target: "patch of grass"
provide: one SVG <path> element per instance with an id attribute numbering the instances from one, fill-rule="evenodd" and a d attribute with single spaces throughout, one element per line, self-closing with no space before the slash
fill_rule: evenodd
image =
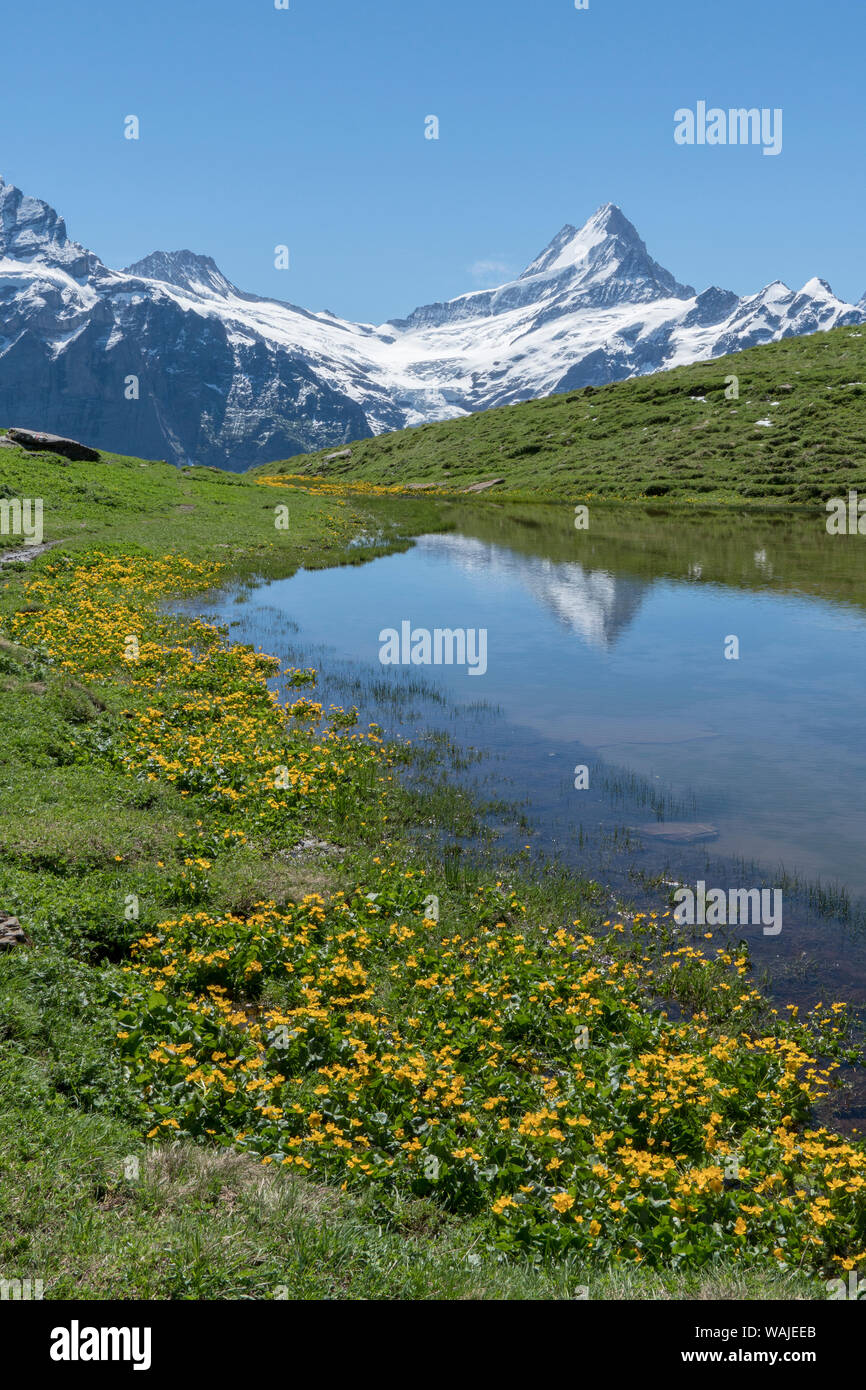
<path id="1" fill-rule="evenodd" d="M 335 563 L 356 564 L 405 544 L 406 520 L 393 521 L 386 510 L 378 509 L 375 521 L 364 506 L 350 507 L 342 499 L 314 498 L 300 494 L 291 498 L 288 517 L 277 518 L 276 509 L 287 499 L 269 495 L 249 477 L 209 468 L 178 469 L 170 464 L 104 453 L 99 463 L 70 462 L 57 456 L 3 448 L 2 453 L 2 496 L 43 501 L 44 545 L 62 544 L 63 553 L 106 544 L 128 553 L 182 554 L 195 563 L 204 560 L 229 564 L 236 579 L 291 574 L 300 564 L 311 569 Z M 1 532 L 0 551 L 29 552 L 21 536 Z M 26 562 L 12 560 L 3 573 L 22 572 Z M 358 535 L 372 537 L 367 544 L 352 544 Z"/>

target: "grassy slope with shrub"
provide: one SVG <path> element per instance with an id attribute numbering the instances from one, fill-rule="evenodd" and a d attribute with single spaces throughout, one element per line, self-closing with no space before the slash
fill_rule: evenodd
<path id="1" fill-rule="evenodd" d="M 866 1256 L 866 1155 L 816 1126 L 812 1107 L 833 1080 L 828 1058 L 846 1054 L 845 1023 L 828 1014 L 782 1023 L 749 983 L 747 962 L 723 949 L 666 939 L 664 918 L 574 949 L 542 887 L 450 874 L 405 840 L 420 807 L 394 778 L 396 753 L 351 727 L 351 717 L 319 712 L 302 673 L 281 673 L 296 708 L 286 719 L 267 694 L 271 665 L 204 626 L 165 617 L 162 600 L 235 575 L 360 557 L 344 548 L 367 519 L 339 499 L 292 495 L 289 535 L 274 532 L 272 502 L 256 483 L 117 460 L 112 465 L 70 465 L 3 452 L 4 480 L 18 495 L 47 497 L 49 529 L 72 541 L 0 576 L 0 780 L 0 906 L 19 915 L 34 944 L 0 957 L 2 1063 L 0 1277 L 43 1278 L 50 1296 L 251 1297 L 395 1297 L 568 1296 L 585 1283 L 593 1296 L 821 1296 L 823 1277 Z M 586 928 L 600 926 L 592 885 L 574 882 L 570 906 Z M 651 988 L 686 1007 L 683 1021 L 672 1023 L 646 993 Z M 311 834 L 344 850 L 298 855 L 293 846 Z M 740 1185 L 726 1181 L 721 1158 L 741 1156 Z M 427 892 L 440 896 L 441 924 L 425 915 Z M 123 657 L 130 633 L 141 643 L 137 661 Z M 275 791 L 273 767 L 285 768 L 287 785 Z M 574 1048 L 584 1025 L 592 1046 Z"/>
<path id="2" fill-rule="evenodd" d="M 627 501 L 655 495 L 676 502 L 814 505 L 819 500 L 846 495 L 850 487 L 866 494 L 866 328 L 842 327 L 827 333 L 792 338 L 695 365 L 471 415 L 464 419 L 427 425 L 353 443 L 351 459 L 323 462 L 328 449 L 254 470 L 259 474 L 323 473 L 329 481 L 359 481 L 379 485 L 430 483 L 456 490 L 493 477 L 505 479 L 498 491 L 584 501 L 587 497 Z M 726 377 L 739 378 L 739 399 L 725 399 Z"/>

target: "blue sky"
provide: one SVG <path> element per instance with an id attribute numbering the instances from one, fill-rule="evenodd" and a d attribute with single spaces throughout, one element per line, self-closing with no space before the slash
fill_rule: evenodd
<path id="1" fill-rule="evenodd" d="M 573 0 L 290 0 L 290 10 L 275 10 L 273 0 L 150 0 L 146 6 L 91 0 L 82 5 L 46 1 L 7 8 L 3 21 L 4 80 L 0 86 L 0 174 L 59 208 L 73 236 L 118 267 L 157 248 L 207 251 L 241 288 L 374 323 L 520 271 L 565 222 L 582 223 L 602 202 L 618 202 L 660 262 L 698 290 L 714 282 L 743 294 L 779 277 L 796 289 L 817 273 L 849 300 L 866 292 L 862 71 L 866 18 L 853 0 L 730 0 L 725 4 L 591 0 L 588 11 L 575 11 Z M 752 147 L 678 147 L 673 140 L 674 110 L 702 100 L 712 105 L 783 108 L 784 145 L 775 159 Z M 141 119 L 141 140 L 123 139 L 123 120 L 130 113 Z M 424 120 L 433 113 L 441 120 L 439 141 L 424 139 Z M 274 269 L 274 246 L 289 245 L 291 269 Z"/>

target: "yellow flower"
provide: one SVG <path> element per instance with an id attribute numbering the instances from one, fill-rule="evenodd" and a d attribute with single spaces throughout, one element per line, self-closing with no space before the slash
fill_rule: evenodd
<path id="1" fill-rule="evenodd" d="M 556 1195 L 552 1198 L 552 1204 L 557 1211 L 562 1214 L 568 1211 L 573 1207 L 575 1198 L 566 1192 L 563 1192 Z"/>

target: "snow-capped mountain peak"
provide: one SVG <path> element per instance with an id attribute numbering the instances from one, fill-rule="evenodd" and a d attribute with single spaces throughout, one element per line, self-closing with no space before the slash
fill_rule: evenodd
<path id="1" fill-rule="evenodd" d="M 829 284 L 825 279 L 818 277 L 812 277 L 801 289 L 800 294 L 810 296 L 817 296 L 821 294 L 835 298 L 833 290 Z"/>
<path id="2" fill-rule="evenodd" d="M 607 203 L 598 209 L 580 228 L 567 223 L 523 273 L 522 278 L 543 274 L 556 273 L 584 266 L 595 248 L 609 239 L 615 239 L 621 246 L 638 247 L 644 246 L 635 228 L 614 203 Z"/>
<path id="3" fill-rule="evenodd" d="M 670 298 L 684 300 L 694 297 L 694 288 L 679 284 L 674 277 L 650 256 L 636 229 L 616 205 L 609 203 L 598 209 L 579 229 L 567 223 L 517 279 L 493 289 L 477 291 L 416 309 L 407 319 L 389 321 L 396 329 L 421 330 L 524 310 L 531 315 L 535 326 L 581 309 L 596 309 L 617 305 L 645 303 Z"/>
<path id="4" fill-rule="evenodd" d="M 696 293 L 692 287 L 678 284 L 673 276 L 652 258 L 634 226 L 615 204 L 609 203 L 599 208 L 580 229 L 567 224 L 522 274 L 521 280 L 549 277 L 567 278 L 572 292 L 579 290 L 585 302 L 603 303 L 618 302 L 642 302 L 648 299 L 665 297 L 690 298 Z"/>
<path id="5" fill-rule="evenodd" d="M 74 278 L 82 278 L 96 273 L 103 266 L 98 258 L 68 237 L 65 222 L 51 206 L 39 199 L 25 194 L 0 176 L 0 258 L 25 263 L 37 261 L 45 265 L 61 269 Z"/>
<path id="6" fill-rule="evenodd" d="M 156 251 L 125 268 L 125 274 L 167 283 L 196 294 L 214 294 L 222 296 L 239 296 L 239 291 L 224 275 L 211 257 L 188 250 L 179 250 L 172 252 Z"/>

